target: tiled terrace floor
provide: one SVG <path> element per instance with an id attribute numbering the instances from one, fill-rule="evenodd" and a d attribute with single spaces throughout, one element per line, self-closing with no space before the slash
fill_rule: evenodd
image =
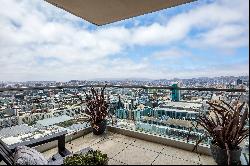
<path id="1" fill-rule="evenodd" d="M 114 133 L 108 132 L 103 136 L 96 136 L 91 133 L 82 137 L 76 139 L 71 142 L 66 144 L 67 149 L 73 152 L 79 151 L 79 150 L 89 146 L 94 149 L 98 149 L 107 154 L 109 158 L 109 165 L 132 165 L 130 164 L 139 165 L 202 165 L 215 165 L 213 158 L 209 156 L 201 155 L 180 149 L 175 148 L 171 147 L 134 138 Z M 57 148 L 55 148 L 42 153 L 48 158 L 50 157 L 57 152 Z"/>

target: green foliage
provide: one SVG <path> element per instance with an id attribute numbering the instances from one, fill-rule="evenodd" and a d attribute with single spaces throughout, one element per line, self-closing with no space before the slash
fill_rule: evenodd
<path id="1" fill-rule="evenodd" d="M 102 152 L 98 150 L 93 151 L 92 149 L 85 154 L 73 154 L 73 156 L 66 157 L 64 160 L 64 165 L 107 165 L 108 163 L 108 159 L 107 154 L 100 153 Z"/>
<path id="2" fill-rule="evenodd" d="M 76 123 L 74 120 L 69 120 L 67 121 L 61 122 L 55 125 L 57 125 L 65 128 L 71 126 Z"/>

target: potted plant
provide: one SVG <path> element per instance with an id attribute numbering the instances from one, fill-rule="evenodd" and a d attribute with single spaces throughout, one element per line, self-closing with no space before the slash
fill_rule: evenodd
<path id="1" fill-rule="evenodd" d="M 93 131 L 94 134 L 99 135 L 103 133 L 106 129 L 107 121 L 106 119 L 108 115 L 108 109 L 109 105 L 107 101 L 105 100 L 104 95 L 104 91 L 106 86 L 105 86 L 101 89 L 101 93 L 99 95 L 98 90 L 95 90 L 92 86 L 91 91 L 91 95 L 85 93 L 86 95 L 86 105 L 87 107 L 85 112 L 90 116 L 90 118 L 89 120 L 91 124 Z"/>
<path id="2" fill-rule="evenodd" d="M 211 153 L 217 164 L 224 165 L 239 164 L 240 162 L 241 150 L 243 149 L 239 145 L 245 138 L 249 136 L 249 129 L 245 127 L 246 121 L 248 117 L 248 110 L 244 109 L 245 101 L 241 104 L 238 103 L 237 105 L 233 106 L 223 101 L 219 103 L 207 102 L 210 106 L 210 110 L 209 114 L 199 114 L 196 120 L 197 124 L 196 127 L 199 125 L 203 127 L 207 132 L 205 132 L 206 137 L 204 137 L 196 143 L 194 150 L 197 149 L 197 145 L 205 138 L 208 138 L 207 135 L 212 138 L 210 145 Z"/>
<path id="3" fill-rule="evenodd" d="M 63 165 L 108 165 L 108 159 L 107 154 L 100 153 L 102 152 L 98 150 L 92 151 L 94 150 L 91 150 L 84 154 L 74 154 L 71 156 L 66 157 L 63 162 Z"/>

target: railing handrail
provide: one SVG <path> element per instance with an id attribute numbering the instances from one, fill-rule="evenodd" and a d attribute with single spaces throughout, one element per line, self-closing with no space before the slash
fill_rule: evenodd
<path id="1" fill-rule="evenodd" d="M 186 90 L 205 91 L 218 91 L 235 92 L 246 92 L 246 89 L 237 89 L 219 88 L 211 88 L 193 87 L 181 87 L 163 86 L 151 86 L 133 85 L 106 85 L 106 86 L 106 87 L 123 88 L 132 88 L 151 89 L 160 89 L 179 90 Z M 57 89 L 72 88 L 76 88 L 95 87 L 104 87 L 105 85 L 79 85 L 71 86 L 66 85 L 64 86 L 51 86 L 33 87 L 29 87 L 11 88 L 0 88 L 0 92 L 11 91 L 17 91 L 32 90 L 36 90 L 53 89 Z"/>

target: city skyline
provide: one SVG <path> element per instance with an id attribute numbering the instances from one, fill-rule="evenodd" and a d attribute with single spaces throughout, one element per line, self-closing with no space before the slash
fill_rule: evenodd
<path id="1" fill-rule="evenodd" d="M 164 10 L 103 26 L 98 27 L 49 4 L 42 0 L 27 1 L 2 0 L 0 23 L 1 28 L 0 35 L 0 81 L 35 81 L 50 80 L 59 81 L 105 79 L 127 79 L 131 78 L 162 79 L 228 76 L 249 76 L 249 14 L 249 1 L 240 0 L 236 1 L 220 0 L 199 1 Z"/>
<path id="2" fill-rule="evenodd" d="M 0 80 L 0 82 L 65 82 L 65 83 L 73 81 L 147 81 L 152 82 L 150 81 L 165 80 L 171 81 L 178 80 L 182 80 L 199 79 L 205 79 L 203 78 L 209 79 L 213 79 L 227 77 L 240 78 L 245 77 L 243 78 L 247 77 L 247 81 L 249 79 L 249 75 L 244 75 L 234 76 L 230 75 L 232 76 L 225 76 L 207 77 L 197 77 L 183 78 L 179 78 L 177 77 L 168 79 L 164 78 L 155 79 L 145 78 L 120 78 L 122 79 L 116 78 L 102 78 L 88 79 L 70 80 L 61 81 L 51 80 L 34 80 L 16 81 L 11 81 L 7 80 L 7 81 Z"/>

